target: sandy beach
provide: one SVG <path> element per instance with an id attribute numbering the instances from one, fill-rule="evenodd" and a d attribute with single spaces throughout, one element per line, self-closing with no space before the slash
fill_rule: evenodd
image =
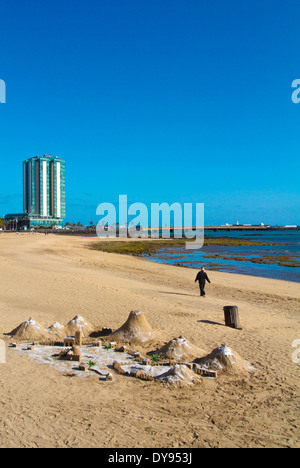
<path id="1" fill-rule="evenodd" d="M 256 369 L 247 377 L 222 376 L 215 381 L 207 379 L 201 387 L 173 388 L 115 374 L 112 383 L 100 382 L 96 375 L 82 379 L 60 372 L 46 364 L 38 364 L 23 354 L 7 348 L 7 363 L 0 365 L 0 447 L 105 447 L 110 448 L 133 447 L 179 447 L 183 448 L 218 447 L 300 447 L 300 418 L 299 365 L 292 360 L 294 340 L 300 339 L 300 289 L 297 283 L 215 272 L 209 272 L 211 284 L 207 286 L 207 295 L 205 299 L 199 297 L 199 287 L 194 283 L 196 270 L 159 264 L 144 259 L 89 250 L 89 246 L 99 239 L 51 235 L 10 234 L 2 233 L 0 237 L 0 336 L 7 344 L 11 341 L 5 335 L 30 317 L 47 328 L 54 322 L 66 323 L 79 313 L 98 329 L 106 326 L 116 330 L 125 322 L 131 310 L 142 310 L 153 328 L 160 331 L 165 342 L 181 335 L 197 346 L 210 352 L 225 342 Z M 227 305 L 238 305 L 242 330 L 225 327 L 223 308 Z"/>

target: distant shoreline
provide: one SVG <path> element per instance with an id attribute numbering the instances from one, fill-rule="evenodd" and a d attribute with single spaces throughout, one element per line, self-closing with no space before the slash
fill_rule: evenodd
<path id="1" fill-rule="evenodd" d="M 99 237 L 99 242 L 95 242 L 90 248 L 93 250 L 98 250 L 109 253 L 115 253 L 128 255 L 145 256 L 150 256 L 154 254 L 159 250 L 165 248 L 175 248 L 184 246 L 189 241 L 186 239 L 131 239 L 130 240 L 114 238 L 115 239 L 109 238 L 110 242 L 106 239 L 102 240 Z M 226 246 L 230 247 L 249 246 L 279 245 L 281 244 L 256 241 L 247 239 L 233 238 L 228 238 L 224 237 L 220 238 L 206 237 L 204 242 L 204 246 Z"/>
<path id="2" fill-rule="evenodd" d="M 185 249 L 186 239 L 180 239 L 118 239 L 107 238 L 96 240 L 89 248 L 93 250 L 138 257 L 161 263 L 184 268 L 198 268 L 205 263 L 207 269 L 218 271 L 226 271 L 230 273 L 238 272 L 242 274 L 249 274 L 255 276 L 272 278 L 287 281 L 300 282 L 299 270 L 300 266 L 300 259 L 298 255 L 293 253 L 297 243 L 267 242 L 262 240 L 258 241 L 247 237 L 220 237 L 206 236 L 203 248 L 189 250 Z M 288 244 L 291 250 L 285 250 Z"/>
<path id="3" fill-rule="evenodd" d="M 255 232 L 259 233 L 272 232 L 293 232 L 300 231 L 300 226 L 260 226 L 236 225 L 230 226 L 204 226 L 204 233 L 209 232 Z M 47 228 L 34 229 L 34 232 L 39 233 L 52 233 L 62 235 L 74 235 L 97 236 L 96 227 L 87 227 L 83 228 L 73 227 L 68 227 L 61 229 L 54 229 L 51 227 Z M 144 234 L 144 236 L 148 235 L 148 238 L 151 238 L 151 233 L 161 233 L 167 230 L 171 236 L 175 232 L 181 231 L 184 238 L 184 233 L 190 231 L 202 231 L 203 227 L 192 226 L 190 227 L 176 227 L 164 228 L 160 227 L 150 228 L 143 228 L 139 231 Z M 116 233 L 116 237 L 119 237 L 120 229 L 117 225 L 115 229 Z M 0 234 L 10 233 L 15 231 L 0 230 Z M 19 231 L 23 233 L 29 233 L 32 231 L 28 230 L 29 231 Z M 108 231 L 107 230 L 109 236 L 109 229 Z"/>

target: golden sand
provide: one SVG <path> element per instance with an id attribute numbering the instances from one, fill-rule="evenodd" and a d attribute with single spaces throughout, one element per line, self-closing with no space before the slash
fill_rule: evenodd
<path id="1" fill-rule="evenodd" d="M 0 332 L 2 336 L 30 318 L 44 330 L 56 322 L 66 325 L 72 317 L 82 316 L 98 330 L 107 327 L 117 330 L 124 324 L 131 310 L 143 311 L 153 330 L 160 332 L 166 343 L 181 335 L 194 347 L 210 352 L 223 344 L 234 350 L 242 361 L 250 362 L 256 371 L 248 375 L 222 374 L 216 381 L 203 378 L 200 385 L 174 388 L 123 376 L 115 373 L 113 382 L 102 382 L 96 375 L 83 379 L 73 377 L 44 364 L 38 364 L 26 356 L 7 348 L 7 364 L 0 364 L 0 447 L 185 447 L 300 447 L 300 417 L 299 366 L 292 358 L 294 340 L 300 339 L 299 315 L 300 311 L 300 284 L 273 280 L 214 272 L 209 273 L 212 284 L 207 286 L 207 298 L 200 298 L 194 270 L 159 264 L 142 259 L 88 250 L 87 246 L 99 239 L 49 235 L 11 234 L 2 233 L 0 237 Z M 236 330 L 224 326 L 223 305 L 238 305 L 242 330 Z"/>

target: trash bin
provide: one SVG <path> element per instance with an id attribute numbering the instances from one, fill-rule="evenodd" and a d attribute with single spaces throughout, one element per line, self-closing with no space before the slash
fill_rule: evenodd
<path id="1" fill-rule="evenodd" d="M 232 328 L 238 328 L 239 326 L 239 316 L 238 307 L 236 306 L 226 306 L 222 309 L 224 309 L 225 321 L 225 325 Z"/>

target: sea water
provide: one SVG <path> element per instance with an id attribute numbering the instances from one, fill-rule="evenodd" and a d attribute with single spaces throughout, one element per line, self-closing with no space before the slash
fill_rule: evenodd
<path id="1" fill-rule="evenodd" d="M 273 243 L 278 245 L 230 246 L 205 246 L 200 249 L 190 250 L 186 250 L 184 246 L 173 248 L 166 247 L 161 249 L 147 259 L 163 263 L 198 269 L 203 265 L 208 270 L 214 270 L 225 272 L 270 278 L 296 282 L 300 282 L 300 268 L 275 264 L 261 264 L 238 260 L 233 258 L 242 257 L 248 260 L 270 256 L 270 257 L 285 256 L 289 257 L 291 261 L 300 262 L 300 231 L 296 230 L 271 231 L 206 231 L 205 236 L 217 238 L 232 238 L 247 239 L 265 243 Z"/>

